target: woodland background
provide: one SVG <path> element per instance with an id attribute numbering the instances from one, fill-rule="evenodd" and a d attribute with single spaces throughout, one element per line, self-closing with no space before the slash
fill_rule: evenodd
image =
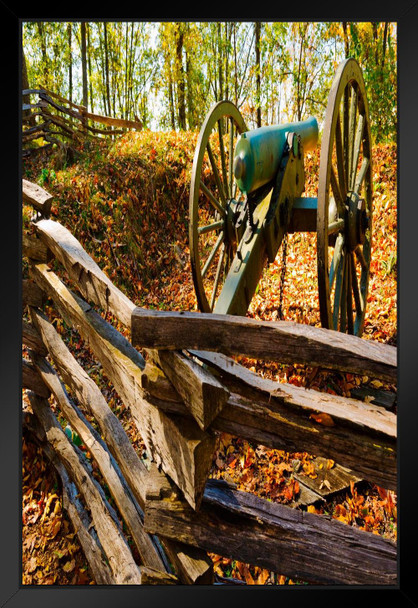
<path id="1" fill-rule="evenodd" d="M 250 128 L 267 124 L 300 120 L 314 114 L 321 123 L 325 110 L 329 91 L 337 65 L 346 57 L 356 57 L 362 68 L 369 100 L 373 135 L 376 143 L 396 139 L 397 79 L 396 24 L 340 22 L 321 23 L 305 22 L 286 23 L 238 22 L 88 22 L 38 22 L 23 23 L 23 88 L 42 86 L 86 107 L 89 111 L 115 117 L 133 120 L 138 117 L 145 127 L 154 130 L 194 130 L 200 128 L 209 107 L 215 101 L 228 98 L 237 105 Z"/>

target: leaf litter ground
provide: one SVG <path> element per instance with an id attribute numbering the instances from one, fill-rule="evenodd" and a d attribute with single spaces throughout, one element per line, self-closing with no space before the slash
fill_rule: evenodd
<path id="1" fill-rule="evenodd" d="M 70 229 L 115 284 L 139 306 L 169 310 L 197 310 L 190 269 L 188 239 L 188 192 L 196 135 L 188 133 L 129 133 L 113 143 L 87 143 L 84 149 L 76 150 L 76 163 L 64 168 L 49 157 L 24 162 L 24 177 L 41 185 L 55 196 L 51 215 Z M 95 583 L 72 526 L 63 510 L 59 484 L 43 453 L 28 437 L 24 435 L 22 456 L 23 472 L 23 515 L 23 584 L 85 585 Z M 375 146 L 373 172 L 374 196 L 372 258 L 364 338 L 397 345 L 397 230 L 396 145 Z M 302 452 L 293 454 L 252 444 L 240 438 L 221 433 L 218 440 L 210 476 L 234 482 L 239 489 L 254 493 L 269 500 L 291 505 L 296 504 L 301 486 L 293 473 L 315 479 L 320 472 L 314 455 Z M 364 482 L 330 497 L 324 504 L 307 506 L 308 511 L 328 514 L 346 523 L 396 540 L 397 526 L 396 493 Z M 320 326 L 316 267 L 316 235 L 307 233 L 289 235 L 282 307 L 284 319 Z M 349 397 L 355 389 L 396 391 L 396 387 L 372 378 L 299 365 L 286 365 L 238 357 L 239 362 L 264 377 Z M 78 360 L 98 384 L 112 409 L 121 421 L 140 457 L 147 458 L 146 449 L 129 413 L 76 331 L 67 327 L 50 306 L 49 312 L 56 327 Z M 247 316 L 275 321 L 278 317 L 282 252 L 280 248 L 275 261 L 265 268 Z M 304 582 L 211 553 L 216 575 L 249 584 L 300 584 Z M 316 196 L 319 156 L 318 151 L 306 155 L 306 196 Z M 30 231 L 30 210 L 23 207 L 23 228 Z M 333 461 L 326 461 L 326 469 L 336 466 Z M 67 423 L 56 409 L 63 427 Z M 29 408 L 24 394 L 24 407 Z"/>

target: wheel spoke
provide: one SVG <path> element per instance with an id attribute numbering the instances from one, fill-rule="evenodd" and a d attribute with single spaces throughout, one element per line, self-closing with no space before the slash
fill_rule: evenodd
<path id="1" fill-rule="evenodd" d="M 329 290 L 331 291 L 335 280 L 336 274 L 340 266 L 342 255 L 343 245 L 344 239 L 342 234 L 339 234 L 336 240 L 334 251 L 333 260 L 332 258 L 329 274 Z"/>
<path id="2" fill-rule="evenodd" d="M 222 182 L 224 187 L 224 193 L 227 200 L 228 198 L 228 175 L 226 169 L 226 164 L 224 144 L 223 138 L 222 119 L 218 119 L 218 124 L 219 142 L 221 158 L 221 162 L 223 178 Z"/>
<path id="3" fill-rule="evenodd" d="M 350 182 L 350 189 L 353 189 L 355 185 L 355 178 L 357 171 L 357 167 L 359 159 L 361 145 L 362 143 L 364 124 L 364 115 L 360 114 L 359 116 L 359 120 L 356 135 L 354 147 L 353 159 L 351 171 Z"/>
<path id="4" fill-rule="evenodd" d="M 368 267 L 367 263 L 364 256 L 363 252 L 359 244 L 355 250 L 355 252 L 356 256 L 360 263 L 363 271 L 366 271 Z"/>
<path id="5" fill-rule="evenodd" d="M 339 185 L 340 196 L 343 202 L 347 192 L 347 186 L 345 173 L 344 166 L 344 155 L 342 138 L 341 127 L 341 123 L 339 113 L 337 116 L 336 130 L 335 137 L 335 142 L 337 161 L 337 169 L 338 173 Z M 336 181 L 334 173 L 334 180 Z M 337 196 L 336 199 L 338 204 Z"/>
<path id="6" fill-rule="evenodd" d="M 369 164 L 369 160 L 368 158 L 364 158 L 358 175 L 354 186 L 354 191 L 358 194 L 360 194 L 361 187 L 365 177 Z"/>
<path id="7" fill-rule="evenodd" d="M 206 145 L 209 157 L 212 169 L 220 196 L 222 200 L 223 207 L 226 207 L 226 201 L 224 189 L 221 180 L 214 156 L 209 141 Z"/>
<path id="8" fill-rule="evenodd" d="M 348 157 L 349 141 L 348 134 L 349 112 L 349 101 L 350 85 L 347 85 L 344 91 L 343 122 L 343 139 L 344 157 L 344 161 L 345 175 L 348 176 Z"/>
<path id="9" fill-rule="evenodd" d="M 220 229 L 224 226 L 224 220 L 220 220 L 198 228 L 198 234 L 201 235 L 215 230 Z"/>
<path id="10" fill-rule="evenodd" d="M 363 311 L 363 307 L 362 300 L 360 295 L 355 266 L 354 254 L 350 253 L 350 260 L 352 272 L 351 271 L 352 279 L 352 289 L 354 297 L 355 307 L 358 315 L 361 315 Z"/>
<path id="11" fill-rule="evenodd" d="M 346 302 L 347 320 L 347 330 L 350 335 L 354 333 L 353 313 L 352 290 L 352 274 L 351 255 L 349 255 L 346 262 L 347 270 L 346 268 L 347 298 Z"/>
<path id="12" fill-rule="evenodd" d="M 328 225 L 328 235 L 341 231 L 344 227 L 344 218 L 340 218 Z"/>
<path id="13" fill-rule="evenodd" d="M 213 309 L 215 300 L 222 268 L 226 250 L 225 243 L 223 243 L 221 252 L 219 258 L 216 273 L 213 289 L 210 302 L 210 307 L 212 311 Z"/>
<path id="14" fill-rule="evenodd" d="M 201 273 L 202 278 L 204 278 L 217 252 L 219 248 L 223 241 L 223 236 L 224 238 L 223 232 L 221 232 L 218 237 L 213 249 L 212 250 L 209 256 L 206 261 Z"/>
<path id="15" fill-rule="evenodd" d="M 340 307 L 340 331 L 344 333 L 346 331 L 347 315 L 347 281 L 348 277 L 347 266 L 347 261 L 346 256 L 344 256 L 343 265 L 343 277 L 341 294 Z"/>
<path id="16" fill-rule="evenodd" d="M 331 170 L 330 179 L 331 187 L 337 207 L 338 211 L 341 215 L 344 213 L 344 203 L 339 184 L 337 182 L 335 174 L 334 168 L 331 164 Z M 338 167 L 339 170 L 339 164 Z"/>
<path id="17" fill-rule="evenodd" d="M 349 120 L 348 161 L 347 184 L 350 188 L 350 180 L 353 168 L 354 145 L 355 137 L 356 116 L 357 110 L 357 91 L 352 87 L 352 93 L 351 98 Z"/>
<path id="18" fill-rule="evenodd" d="M 225 209 L 221 204 L 215 197 L 211 191 L 207 188 L 203 182 L 200 182 L 199 186 L 202 191 L 206 196 L 216 211 L 218 211 L 223 217 L 225 214 Z"/>
<path id="19" fill-rule="evenodd" d="M 338 330 L 338 321 L 340 308 L 342 287 L 343 287 L 344 267 L 345 261 L 344 257 L 344 253 L 342 253 L 342 263 L 339 263 L 336 273 L 337 274 L 335 290 L 334 297 L 333 320 L 333 325 L 334 329 Z"/>

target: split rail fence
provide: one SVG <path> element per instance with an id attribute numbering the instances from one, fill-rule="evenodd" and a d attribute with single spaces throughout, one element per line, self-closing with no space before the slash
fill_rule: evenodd
<path id="1" fill-rule="evenodd" d="M 62 140 L 81 141 L 88 135 L 94 137 L 98 135 L 105 136 L 113 136 L 122 134 L 127 130 L 142 130 L 142 123 L 138 120 L 134 121 L 105 116 L 88 112 L 84 106 L 76 104 L 61 96 L 42 87 L 41 87 L 36 89 L 26 89 L 22 91 L 23 102 L 22 107 L 22 119 L 23 125 L 22 138 L 23 154 L 26 155 L 40 148 L 31 148 L 27 145 L 32 141 L 41 137 L 48 142 L 41 149 L 45 150 L 55 144 L 62 145 Z M 38 97 L 34 102 L 30 102 L 33 96 Z M 105 127 L 98 127 L 97 123 Z"/>
<path id="2" fill-rule="evenodd" d="M 52 198 L 42 188 L 23 180 L 23 202 L 32 204 L 41 216 L 34 223 L 34 234 L 23 239 L 23 254 L 29 259 L 30 277 L 23 283 L 23 302 L 29 318 L 23 325 L 23 339 L 31 359 L 23 359 L 23 385 L 28 391 L 32 412 L 24 412 L 24 427 L 37 437 L 61 478 L 64 503 L 98 584 L 207 584 L 227 582 L 214 575 L 208 551 L 305 581 L 322 584 L 396 584 L 397 571 L 397 545 L 388 539 L 353 527 L 330 517 L 294 507 L 321 503 L 327 495 L 349 485 L 350 481 L 367 480 L 388 489 L 396 489 L 396 415 L 379 405 L 263 379 L 231 358 L 235 354 L 342 370 L 396 383 L 396 347 L 291 322 L 264 322 L 241 317 L 190 312 L 168 312 L 140 309 L 110 281 L 67 228 L 48 217 Z M 243 491 L 222 480 L 209 479 L 217 432 L 226 432 L 258 444 L 291 452 L 302 451 L 339 463 L 327 472 L 327 485 L 299 476 L 300 495 L 292 506 L 274 503 Z M 47 298 L 65 321 L 79 332 L 131 414 L 145 445 L 150 460 L 141 461 L 124 429 L 96 384 L 75 359 L 43 309 Z M 63 431 L 47 400 L 51 394 L 71 428 L 78 434 L 95 461 L 117 507 L 111 507 L 100 483 L 91 475 L 91 464 Z M 118 519 L 123 520 L 141 557 L 140 566 L 135 561 Z M 57 262 L 61 279 L 48 263 L 54 258 Z M 327 425 L 318 424 L 319 415 L 326 415 Z M 130 341 L 116 327 L 124 326 Z M 105 311 L 116 323 L 104 319 Z M 85 414 L 95 419 L 94 427 Z"/>

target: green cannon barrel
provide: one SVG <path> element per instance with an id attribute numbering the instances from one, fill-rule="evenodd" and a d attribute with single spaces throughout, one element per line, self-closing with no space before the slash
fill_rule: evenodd
<path id="1" fill-rule="evenodd" d="M 286 145 L 287 134 L 291 132 L 300 135 L 304 152 L 314 148 L 318 139 L 318 122 L 313 116 L 304 121 L 262 127 L 242 133 L 235 147 L 233 169 L 235 178 L 240 189 L 244 194 L 248 194 L 271 181 L 276 174 Z"/>

